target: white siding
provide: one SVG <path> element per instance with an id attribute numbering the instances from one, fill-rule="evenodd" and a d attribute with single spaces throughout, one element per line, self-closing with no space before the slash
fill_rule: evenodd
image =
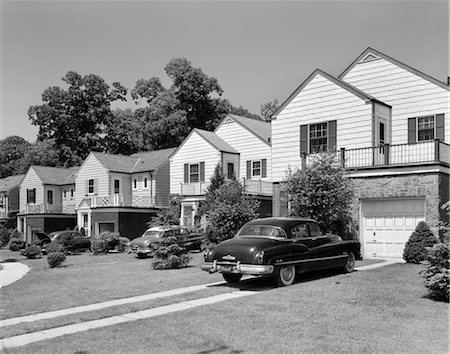
<path id="1" fill-rule="evenodd" d="M 23 214 L 26 210 L 27 198 L 27 189 L 31 189 L 36 188 L 36 197 L 35 204 L 44 204 L 44 187 L 42 182 L 40 178 L 33 169 L 34 168 L 30 167 L 24 177 L 21 183 L 20 188 L 20 210 Z"/>
<path id="2" fill-rule="evenodd" d="M 113 195 L 114 193 L 114 182 L 115 180 L 119 180 L 120 194 L 128 196 L 132 196 L 132 183 L 131 176 L 128 174 L 124 173 L 110 172 L 109 177 L 109 191 L 107 195 Z"/>
<path id="3" fill-rule="evenodd" d="M 109 175 L 106 169 L 98 160 L 94 155 L 90 154 L 79 169 L 76 174 L 76 178 L 75 203 L 77 208 L 83 199 L 87 196 L 86 185 L 89 179 L 97 179 L 97 195 L 109 195 Z"/>
<path id="4" fill-rule="evenodd" d="M 158 169 L 155 173 L 152 182 L 153 183 L 152 188 L 155 199 L 156 206 L 168 206 L 169 201 L 170 187 L 170 165 L 168 161 Z"/>
<path id="5" fill-rule="evenodd" d="M 277 119 L 272 121 L 272 181 L 281 181 L 285 178 L 288 167 L 296 169 L 300 164 L 300 125 L 320 123 L 337 119 L 337 149 L 343 148 L 350 149 L 372 146 L 372 106 L 343 88 L 335 84 L 318 74 L 277 116 Z"/>
<path id="6" fill-rule="evenodd" d="M 271 180 L 271 146 L 263 141 L 238 123 L 230 119 L 222 124 L 216 132 L 217 135 L 240 153 L 239 164 L 235 166 L 236 177 L 239 179 L 246 177 L 246 160 L 256 160 L 267 159 L 267 178 L 262 179 L 269 181 Z M 224 171 L 226 174 L 226 164 L 224 164 Z"/>
<path id="7" fill-rule="evenodd" d="M 239 166 L 239 156 L 238 154 L 224 153 L 222 155 L 222 169 L 223 173 L 227 178 L 227 169 L 228 163 L 230 163 L 234 164 L 234 171 L 237 179 L 239 176 L 238 172 Z"/>
<path id="8" fill-rule="evenodd" d="M 384 59 L 381 59 L 355 65 L 343 78 L 343 80 L 363 91 L 375 97 L 381 101 L 392 106 L 392 144 L 407 144 L 407 118 L 445 113 L 445 141 L 450 144 L 450 114 L 449 103 L 450 98 L 449 91 L 415 74 Z"/>
<path id="9" fill-rule="evenodd" d="M 188 163 L 191 164 L 205 162 L 205 178 L 206 182 L 213 175 L 215 167 L 220 161 L 220 152 L 196 133 L 195 131 L 184 143 L 181 147 L 171 159 L 170 162 L 170 190 L 171 194 L 181 194 L 181 189 L 180 184 L 184 183 L 184 164 Z"/>
<path id="10" fill-rule="evenodd" d="M 130 195 L 142 197 L 149 196 L 152 189 L 151 183 L 152 181 L 149 172 L 144 172 L 142 173 L 137 173 L 133 174 L 129 180 L 130 181 L 129 186 Z M 147 187 L 145 187 L 145 178 L 147 178 Z M 134 188 L 134 180 L 138 181 L 136 182 L 136 188 Z"/>

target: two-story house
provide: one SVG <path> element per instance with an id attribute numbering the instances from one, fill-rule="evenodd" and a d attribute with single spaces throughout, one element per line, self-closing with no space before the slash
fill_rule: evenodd
<path id="1" fill-rule="evenodd" d="M 19 212 L 19 194 L 20 184 L 24 176 L 25 175 L 18 175 L 14 176 L 10 176 L 2 179 L 0 179 L 0 225 L 5 224 L 15 213 Z M 15 227 L 15 223 L 11 226 Z M 16 221 L 15 217 L 12 218 Z"/>
<path id="2" fill-rule="evenodd" d="M 75 227 L 76 223 L 74 195 L 75 191 L 75 183 L 74 174 L 78 167 L 68 169 L 43 166 L 31 166 L 23 177 L 20 186 L 19 201 L 20 211 L 17 216 L 17 228 L 24 236 L 24 240 L 28 243 L 35 241 L 35 232 L 44 232 L 48 233 L 58 230 Z"/>
<path id="3" fill-rule="evenodd" d="M 353 218 L 359 224 L 359 236 L 366 256 L 384 256 L 401 257 L 405 243 L 419 221 L 424 220 L 434 227 L 440 221 L 448 221 L 448 215 L 441 210 L 441 206 L 449 200 L 450 131 L 449 86 L 378 51 L 368 47 L 338 78 L 317 69 L 301 84 L 272 116 L 272 176 L 274 183 L 274 215 L 287 214 L 286 199 L 279 193 L 288 168 L 302 168 L 312 154 L 328 151 L 337 151 L 343 165 L 347 168 L 355 186 Z"/>
<path id="4" fill-rule="evenodd" d="M 108 154 L 96 152 L 91 152 L 80 167 L 75 176 L 76 186 L 75 201 L 77 208 L 77 224 L 79 228 L 84 228 L 87 235 L 97 235 L 104 231 L 118 232 L 122 235 L 130 238 L 139 237 L 146 228 L 151 216 L 155 216 L 159 208 L 168 206 L 169 198 L 169 158 L 175 148 L 137 153 L 129 156 Z"/>
<path id="5" fill-rule="evenodd" d="M 270 148 L 270 124 L 263 121 L 228 114 L 213 132 L 197 129 L 193 129 L 183 142 L 172 155 L 170 159 L 171 170 L 170 181 L 170 188 L 171 194 L 180 195 L 181 207 L 181 224 L 185 226 L 193 226 L 195 216 L 198 210 L 200 202 L 205 199 L 205 194 L 216 165 L 221 165 L 224 176 L 229 179 L 236 178 L 241 180 L 245 188 L 246 193 L 258 199 L 261 203 L 259 212 L 261 216 L 271 215 L 272 201 L 272 186 L 270 180 L 271 163 Z"/>

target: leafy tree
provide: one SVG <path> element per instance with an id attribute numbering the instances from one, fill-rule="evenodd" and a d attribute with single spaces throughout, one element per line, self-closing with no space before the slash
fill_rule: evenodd
<path id="1" fill-rule="evenodd" d="M 23 159 L 27 151 L 31 145 L 28 141 L 18 136 L 10 136 L 0 141 L 0 178 L 4 178 L 10 176 L 25 173 L 29 166 L 24 166 Z"/>
<path id="2" fill-rule="evenodd" d="M 149 227 L 157 225 L 179 225 L 181 213 L 181 205 L 179 197 L 175 197 L 170 200 L 168 208 L 163 208 L 158 211 L 156 216 L 151 218 L 149 222 L 147 223 Z"/>
<path id="3" fill-rule="evenodd" d="M 348 229 L 350 219 L 349 213 L 354 193 L 352 184 L 349 178 L 346 178 L 346 172 L 339 162 L 334 153 L 318 154 L 314 161 L 303 169 L 295 172 L 289 169 L 285 181 L 284 188 L 287 193 L 291 208 L 291 215 L 296 216 L 310 217 L 316 219 L 324 232 L 335 232 L 343 236 L 350 232 Z"/>
<path id="4" fill-rule="evenodd" d="M 261 110 L 260 112 L 263 119 L 269 122 L 271 121 L 271 117 L 274 112 L 278 109 L 279 105 L 278 100 L 276 99 L 272 102 L 273 101 L 263 104 L 265 105 L 261 105 Z"/>
<path id="5" fill-rule="evenodd" d="M 208 221 L 206 231 L 209 242 L 214 245 L 224 240 L 232 238 L 239 229 L 247 222 L 257 217 L 257 210 L 259 206 L 259 202 L 248 197 L 244 193 L 244 188 L 240 182 L 235 180 L 231 180 L 223 184 L 217 189 L 211 193 L 209 197 L 211 201 L 207 213 L 207 219 Z"/>
<path id="6" fill-rule="evenodd" d="M 136 152 L 143 151 L 144 149 L 144 144 L 142 140 L 142 123 L 131 109 L 114 109 L 105 129 L 105 150 L 111 154 L 117 154 L 130 155 Z"/>
<path id="7" fill-rule="evenodd" d="M 66 90 L 59 87 L 50 87 L 45 90 L 42 95 L 43 104 L 38 106 L 31 106 L 28 112 L 31 123 L 39 127 L 38 140 L 42 141 L 53 138 L 57 147 L 61 165 L 70 166 L 80 164 L 91 150 L 103 151 L 105 128 L 111 118 L 111 103 L 117 100 L 125 100 L 126 90 L 120 83 L 114 82 L 112 90 L 100 76 L 92 74 L 82 76 L 70 70 L 62 80 L 69 86 Z"/>
<path id="8" fill-rule="evenodd" d="M 428 247 L 432 247 L 439 242 L 437 238 L 436 238 L 426 222 L 421 221 L 417 226 L 406 243 L 403 254 L 403 259 L 408 263 L 414 263 L 418 264 L 426 259 L 428 252 Z"/>

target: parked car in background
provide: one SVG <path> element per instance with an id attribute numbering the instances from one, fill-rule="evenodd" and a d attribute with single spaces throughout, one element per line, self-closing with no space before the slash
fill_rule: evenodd
<path id="1" fill-rule="evenodd" d="M 343 241 L 339 236 L 332 234 L 322 234 L 318 224 L 315 220 L 297 217 L 279 217 L 258 219 L 248 222 L 239 230 L 234 238 L 221 242 L 212 250 L 205 251 L 202 269 L 211 273 L 220 272 L 228 283 L 238 283 L 244 274 L 274 277 L 278 286 L 287 286 L 292 284 L 296 274 L 316 270 L 330 268 L 339 268 L 344 272 L 353 272 L 355 265 L 355 259 L 361 260 L 360 245 L 358 240 Z"/>
<path id="2" fill-rule="evenodd" d="M 41 232 L 36 233 L 36 235 L 39 239 L 39 241 L 33 244 L 40 246 L 44 254 L 46 253 L 46 246 L 52 242 L 55 242 L 68 245 L 67 250 L 69 252 L 81 251 L 85 251 L 90 250 L 91 246 L 91 237 L 82 235 L 80 232 L 73 230 L 65 230 L 61 231 L 55 231 L 48 234 Z"/>
<path id="3" fill-rule="evenodd" d="M 170 226 L 155 226 L 146 230 L 143 235 L 130 241 L 126 250 L 129 253 L 136 253 L 139 258 L 145 258 L 154 254 L 154 245 L 162 241 L 164 237 L 175 236 L 180 239 L 179 245 L 186 248 L 186 249 L 191 251 L 196 250 L 202 250 L 202 246 L 205 236 L 201 233 L 192 233 L 186 228 L 172 225 Z"/>

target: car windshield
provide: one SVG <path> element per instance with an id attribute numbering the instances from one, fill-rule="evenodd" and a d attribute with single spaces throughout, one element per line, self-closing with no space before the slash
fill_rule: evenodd
<path id="1" fill-rule="evenodd" d="M 237 233 L 236 237 L 269 237 L 286 238 L 286 234 L 284 230 L 276 226 L 268 225 L 246 225 Z"/>
<path id="2" fill-rule="evenodd" d="M 160 237 L 162 235 L 163 231 L 159 230 L 148 230 L 141 236 L 144 237 Z"/>

